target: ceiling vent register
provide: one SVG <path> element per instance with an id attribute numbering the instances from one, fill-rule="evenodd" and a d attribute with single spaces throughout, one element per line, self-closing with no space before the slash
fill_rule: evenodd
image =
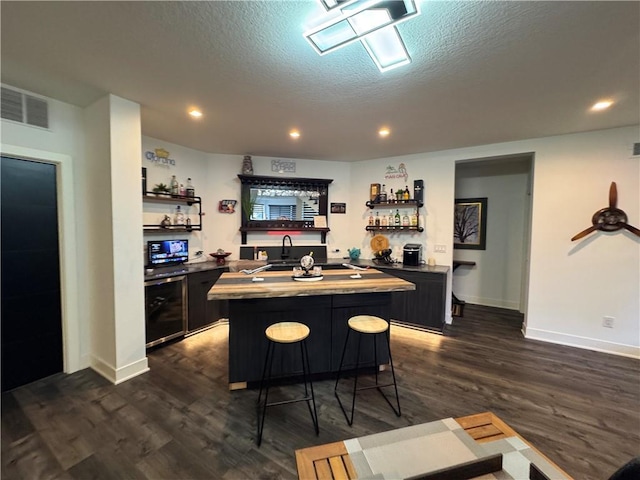
<path id="1" fill-rule="evenodd" d="M 3 87 L 1 89 L 1 117 L 4 119 L 48 129 L 49 125 L 48 104 L 45 100 L 25 94 L 19 91 Z"/>

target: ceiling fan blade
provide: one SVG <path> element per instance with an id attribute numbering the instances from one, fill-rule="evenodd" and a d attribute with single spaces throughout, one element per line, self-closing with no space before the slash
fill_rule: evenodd
<path id="1" fill-rule="evenodd" d="M 597 230 L 596 226 L 593 225 L 588 228 L 577 234 L 573 237 L 572 236 L 571 241 L 579 240 L 580 239 Z"/>
<path id="2" fill-rule="evenodd" d="M 633 233 L 637 236 L 640 237 L 640 230 L 626 223 L 622 222 L 619 224 L 624 228 Z"/>
<path id="3" fill-rule="evenodd" d="M 616 208 L 617 200 L 617 187 L 615 182 L 612 182 L 610 187 L 609 198 L 609 206 L 611 209 Z"/>

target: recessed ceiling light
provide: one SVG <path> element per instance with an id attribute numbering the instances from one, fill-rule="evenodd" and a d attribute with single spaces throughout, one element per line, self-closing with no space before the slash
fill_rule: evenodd
<path id="1" fill-rule="evenodd" d="M 606 109 L 610 107 L 614 102 L 610 100 L 604 100 L 598 102 L 594 104 L 591 108 L 592 111 L 601 111 Z"/>
<path id="2" fill-rule="evenodd" d="M 379 136 L 385 138 L 383 137 L 387 137 L 390 133 L 390 131 L 388 128 L 384 127 L 378 131 Z"/>
<path id="3" fill-rule="evenodd" d="M 291 130 L 289 133 L 290 137 L 294 139 L 298 139 L 300 136 L 300 132 L 297 130 Z"/>
<path id="4" fill-rule="evenodd" d="M 199 118 L 203 115 L 201 111 L 197 109 L 191 109 L 189 112 L 188 111 L 189 115 L 195 118 Z"/>

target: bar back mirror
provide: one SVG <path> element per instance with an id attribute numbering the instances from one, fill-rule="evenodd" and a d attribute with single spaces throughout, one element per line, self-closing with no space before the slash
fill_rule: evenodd
<path id="1" fill-rule="evenodd" d="M 314 216 L 327 216 L 328 200 L 328 187 L 333 180 L 327 179 L 274 177 L 250 175 L 237 175 L 242 183 L 241 196 L 241 201 L 243 244 L 246 244 L 246 231 L 285 230 L 314 231 Z"/>

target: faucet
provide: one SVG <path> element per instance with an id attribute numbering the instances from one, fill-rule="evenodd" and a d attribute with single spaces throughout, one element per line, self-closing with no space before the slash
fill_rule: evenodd
<path id="1" fill-rule="evenodd" d="M 285 259 L 289 257 L 290 249 L 293 245 L 292 244 L 292 240 L 290 236 L 291 235 L 284 235 L 282 241 L 282 246 L 281 259 Z M 285 249 L 285 241 L 288 237 L 289 241 L 289 249 Z"/>

